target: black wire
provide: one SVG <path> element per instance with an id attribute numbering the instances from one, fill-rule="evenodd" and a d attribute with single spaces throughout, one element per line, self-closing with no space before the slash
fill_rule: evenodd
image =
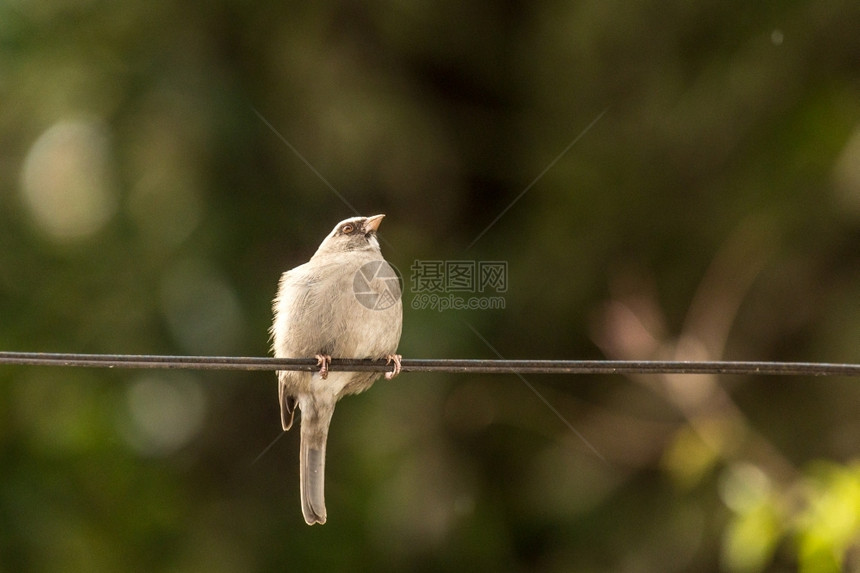
<path id="1" fill-rule="evenodd" d="M 465 359 L 403 359 L 401 364 L 403 372 L 414 372 L 556 374 L 716 374 L 806 376 L 860 376 L 860 364 L 801 362 L 719 361 L 625 361 L 603 360 L 487 360 Z M 233 370 L 258 371 L 290 370 L 297 371 L 315 371 L 319 368 L 315 358 L 288 359 L 284 358 L 95 354 L 13 352 L 0 352 L 0 364 L 18 365 L 150 369 Z M 391 371 L 392 365 L 383 360 L 334 359 L 330 362 L 332 371 Z"/>

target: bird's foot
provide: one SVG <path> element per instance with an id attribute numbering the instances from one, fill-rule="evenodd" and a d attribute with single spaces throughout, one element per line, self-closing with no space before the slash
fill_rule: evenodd
<path id="1" fill-rule="evenodd" d="M 315 356 L 318 362 L 319 370 L 319 374 L 320 378 L 324 380 L 327 379 L 328 374 L 329 370 L 329 366 L 331 362 L 331 356 L 324 354 L 317 354 Z"/>
<path id="2" fill-rule="evenodd" d="M 385 378 L 390 380 L 397 376 L 401 371 L 401 365 L 402 355 L 396 354 L 391 354 L 387 356 L 387 360 L 386 364 L 394 363 L 394 367 L 392 371 L 385 373 Z"/>

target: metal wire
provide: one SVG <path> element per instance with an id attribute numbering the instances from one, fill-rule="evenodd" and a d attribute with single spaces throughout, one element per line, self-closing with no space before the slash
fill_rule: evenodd
<path id="1" fill-rule="evenodd" d="M 501 374 L 507 373 L 534 374 L 716 374 L 806 376 L 860 376 L 860 364 L 801 362 L 719 361 L 625 361 L 603 360 L 487 360 L 465 359 L 402 359 L 402 372 L 435 372 Z M 110 368 L 271 371 L 280 370 L 315 371 L 319 368 L 314 358 L 287 359 L 283 358 L 93 354 L 15 352 L 0 352 L 0 364 L 17 365 Z M 331 362 L 330 371 L 391 371 L 392 366 L 384 361 L 333 358 Z"/>

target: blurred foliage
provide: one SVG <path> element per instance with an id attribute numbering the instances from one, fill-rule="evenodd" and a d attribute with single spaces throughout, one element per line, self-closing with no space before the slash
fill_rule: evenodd
<path id="1" fill-rule="evenodd" d="M 406 278 L 415 260 L 506 261 L 509 270 L 503 310 L 415 309 L 408 288 L 401 353 L 409 357 L 497 357 L 473 329 L 506 358 L 641 358 L 860 361 L 860 4 L 838 0 L 754 3 L 609 1 L 491 3 L 331 2 L 277 5 L 223 0 L 201 3 L 3 0 L 0 11 L 0 349 L 29 351 L 265 355 L 272 297 L 279 273 L 306 260 L 335 222 L 355 213 L 385 213 L 383 251 Z M 146 372 L 4 367 L 0 369 L 0 571 L 100 571 L 461 570 L 464 566 L 499 571 L 860 571 L 860 390 L 855 379 L 528 376 L 528 382 L 601 454 L 603 461 L 516 376 L 410 374 L 341 403 L 332 423 L 327 484 L 329 523 L 308 529 L 299 510 L 297 434 L 280 436 L 274 374 Z"/>

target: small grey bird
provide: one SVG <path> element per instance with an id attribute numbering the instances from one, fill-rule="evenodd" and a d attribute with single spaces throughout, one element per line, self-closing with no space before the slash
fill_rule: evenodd
<path id="1" fill-rule="evenodd" d="M 282 428 L 289 431 L 297 406 L 301 411 L 300 479 L 302 511 L 307 524 L 325 523 L 324 478 L 326 445 L 330 422 L 337 401 L 343 396 L 364 391 L 379 377 L 379 373 L 329 371 L 330 358 L 387 359 L 394 366 L 384 376 L 390 380 L 400 372 L 400 355 L 395 354 L 401 334 L 402 322 L 401 290 L 398 277 L 382 256 L 376 233 L 384 215 L 353 217 L 338 223 L 308 262 L 286 272 L 281 276 L 277 295 L 273 302 L 274 320 L 272 329 L 274 357 L 295 358 L 317 357 L 319 372 L 278 371 Z"/>

